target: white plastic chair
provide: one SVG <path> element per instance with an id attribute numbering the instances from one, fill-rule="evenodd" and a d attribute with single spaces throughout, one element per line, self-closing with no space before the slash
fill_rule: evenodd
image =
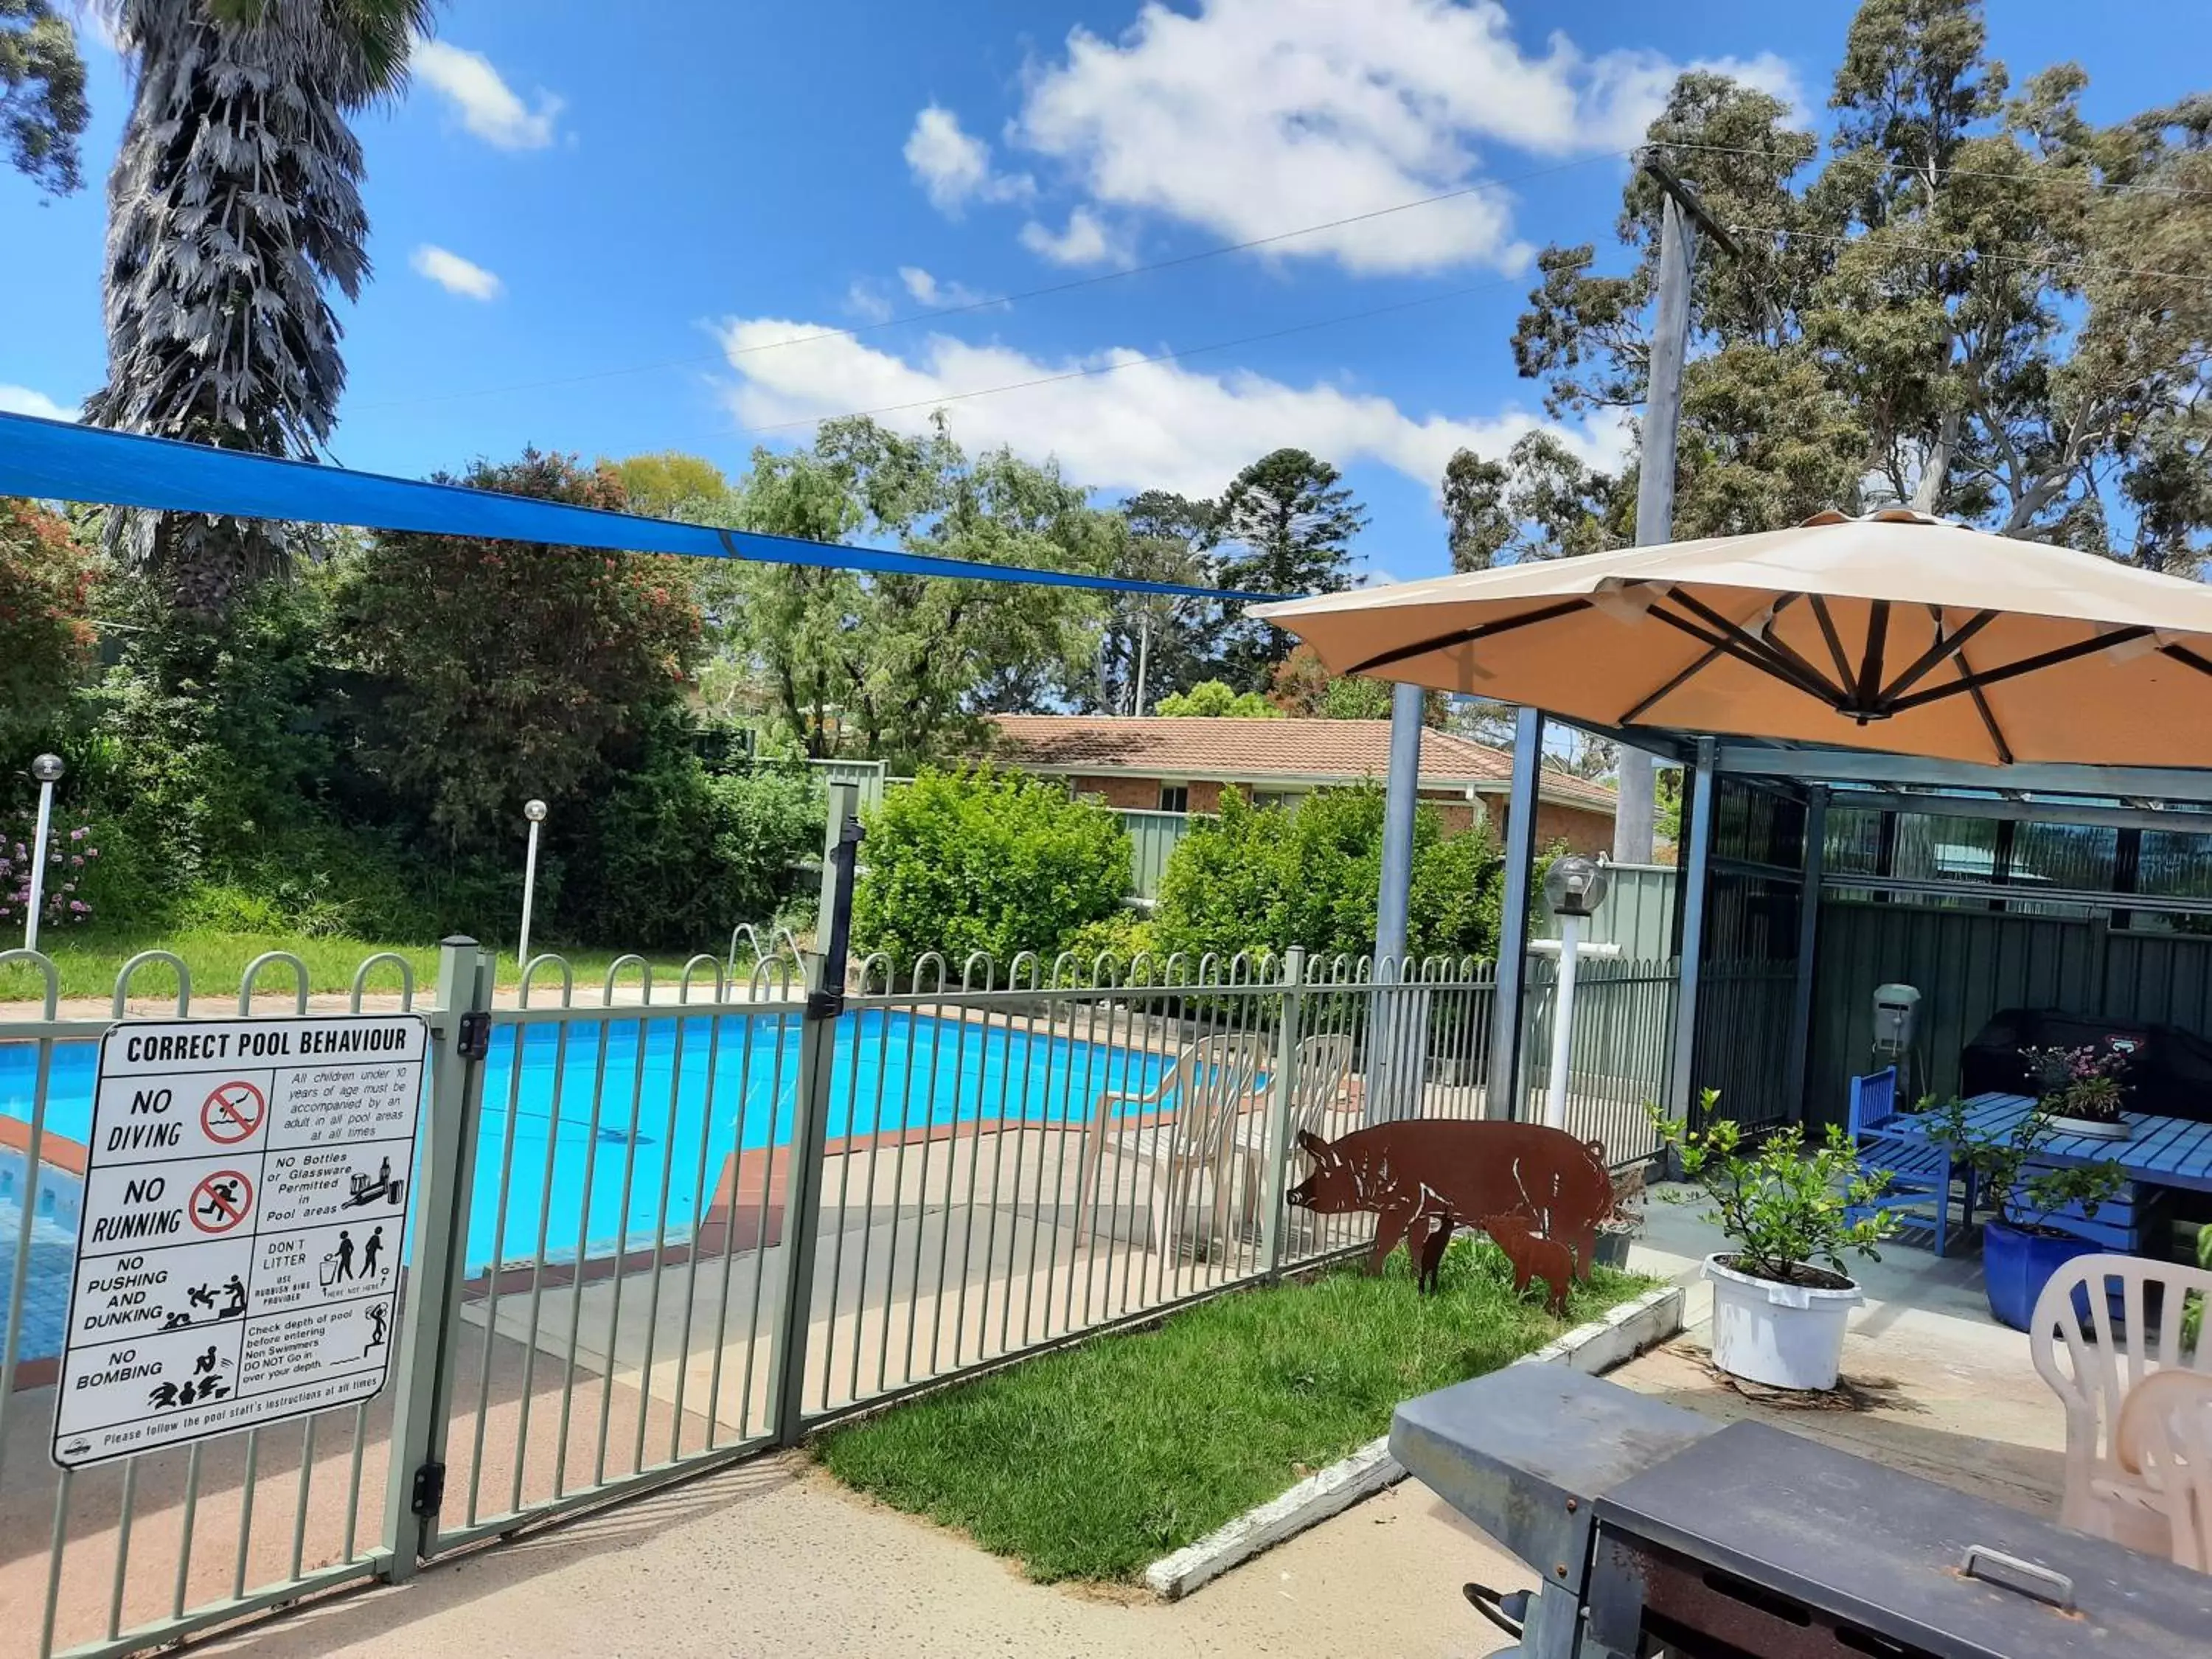
<path id="1" fill-rule="evenodd" d="M 1239 1112 L 1267 1065 L 1267 1044 L 1257 1034 L 1231 1034 L 1206 1038 L 1187 1048 L 1150 1091 L 1103 1091 L 1095 1103 L 1079 1181 L 1077 1242 L 1087 1237 L 1108 1152 L 1146 1170 L 1151 1184 L 1149 1243 L 1155 1249 L 1173 1252 L 1181 1243 L 1180 1218 L 1186 1206 L 1211 1192 L 1212 1233 L 1217 1237 L 1227 1232 L 1239 1165 L 1233 1133 Z M 1157 1121 L 1116 1128 L 1116 1108 L 1161 1108 Z"/>
<path id="2" fill-rule="evenodd" d="M 1294 1145 L 1299 1133 L 1310 1133 L 1330 1141 L 1358 1125 L 1358 1113 L 1346 1109 L 1344 1098 L 1352 1073 L 1356 1045 L 1350 1033 L 1329 1033 L 1304 1037 L 1297 1045 L 1291 1073 L 1290 1142 Z M 1264 1189 L 1267 1158 L 1272 1150 L 1269 1118 L 1272 1109 L 1272 1091 L 1263 1088 L 1237 1120 L 1233 1134 L 1246 1164 L 1245 1176 L 1254 1192 Z"/>
<path id="3" fill-rule="evenodd" d="M 2059 1396 L 2067 1416 L 2066 1480 L 2060 1518 L 2063 1524 L 2155 1554 L 2170 1553 L 2166 1499 L 2155 1473 L 2130 1468 L 2118 1453 L 2118 1427 L 2128 1397 L 2148 1378 L 2169 1371 L 2212 1376 L 2212 1340 L 2200 1340 L 2192 1353 L 2183 1352 L 2184 1309 L 2190 1291 L 2212 1293 L 2212 1272 L 2134 1257 L 2100 1254 L 2077 1258 L 2055 1273 L 2038 1298 L 2029 1330 L 2032 1358 L 2038 1372 Z M 2159 1293 L 2154 1314 L 2151 1306 L 2153 1287 Z"/>
<path id="4" fill-rule="evenodd" d="M 2153 1375 L 2128 1394 L 2122 1407 L 2116 1436 L 2118 1461 L 2157 1489 L 2169 1529 L 2171 1558 L 2179 1565 L 2212 1573 L 2212 1377 L 2191 1371 L 2169 1370 Z"/>

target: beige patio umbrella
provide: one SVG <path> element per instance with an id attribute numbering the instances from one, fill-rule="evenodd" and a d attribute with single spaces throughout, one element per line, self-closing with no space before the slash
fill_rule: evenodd
<path id="1" fill-rule="evenodd" d="M 1254 613 L 1305 640 L 1331 669 L 1497 698 L 1601 726 L 1747 735 L 1972 761 L 2212 766 L 2212 588 L 2051 545 L 2005 538 L 1898 509 L 1856 519 L 1829 512 L 1789 529 L 1540 562 L 1256 607 Z"/>

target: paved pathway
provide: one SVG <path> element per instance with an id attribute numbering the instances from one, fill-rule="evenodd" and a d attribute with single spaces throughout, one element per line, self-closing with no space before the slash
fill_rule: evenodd
<path id="1" fill-rule="evenodd" d="M 1461 1599 L 1462 1581 L 1528 1582 L 1412 1483 L 1340 1516 L 1176 1605 L 1035 1584 L 956 1536 L 848 1495 L 802 1464 L 781 1459 L 744 1467 L 426 1574 L 410 1587 L 350 1597 L 203 1651 L 262 1659 L 378 1658 L 398 1652 L 465 1653 L 471 1659 L 712 1659 L 773 1654 L 779 1659 L 842 1659 L 859 1654 L 963 1659 L 994 1655 L 1199 1659 L 1200 1656 L 1328 1655 L 1341 1659 L 1450 1659 L 1496 1653 L 1504 1643 Z"/>

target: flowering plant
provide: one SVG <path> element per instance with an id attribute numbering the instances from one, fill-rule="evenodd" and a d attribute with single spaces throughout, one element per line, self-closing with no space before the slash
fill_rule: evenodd
<path id="1" fill-rule="evenodd" d="M 2122 1116 L 2123 1075 L 2132 1057 L 2130 1050 L 2110 1045 L 2087 1045 L 2073 1048 L 2026 1049 L 2023 1054 L 2042 1102 L 2057 1115 L 2102 1123 L 2117 1123 Z"/>
<path id="2" fill-rule="evenodd" d="M 99 858 L 98 848 L 92 842 L 89 822 L 78 814 L 72 822 L 67 815 L 57 812 L 50 827 L 46 872 L 40 903 L 42 927 L 80 925 L 92 920 L 93 907 L 81 894 L 87 873 Z M 0 927 L 20 929 L 27 921 L 29 908 L 31 873 L 35 856 L 35 813 L 24 808 L 15 814 L 13 822 L 0 830 Z"/>

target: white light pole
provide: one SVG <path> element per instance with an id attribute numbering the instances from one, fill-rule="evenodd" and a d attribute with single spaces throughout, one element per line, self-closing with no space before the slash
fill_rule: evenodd
<path id="1" fill-rule="evenodd" d="M 1554 860 L 1545 878 L 1546 897 L 1560 921 L 1560 952 L 1553 1011 L 1553 1050 L 1544 1121 L 1551 1127 L 1565 1129 L 1565 1124 L 1574 997 L 1583 924 L 1602 900 L 1610 882 L 1603 861 L 1571 854 Z"/>
<path id="2" fill-rule="evenodd" d="M 36 757 L 30 766 L 31 775 L 40 783 L 40 795 L 28 884 L 24 948 L 34 951 L 37 947 L 43 898 L 54 787 L 66 770 L 60 757 L 48 752 Z"/>
<path id="3" fill-rule="evenodd" d="M 532 799 L 523 808 L 528 824 L 525 882 L 518 948 L 518 962 L 526 967 L 529 960 L 529 948 L 534 896 L 534 887 L 541 825 L 547 815 L 547 804 L 541 799 Z"/>

